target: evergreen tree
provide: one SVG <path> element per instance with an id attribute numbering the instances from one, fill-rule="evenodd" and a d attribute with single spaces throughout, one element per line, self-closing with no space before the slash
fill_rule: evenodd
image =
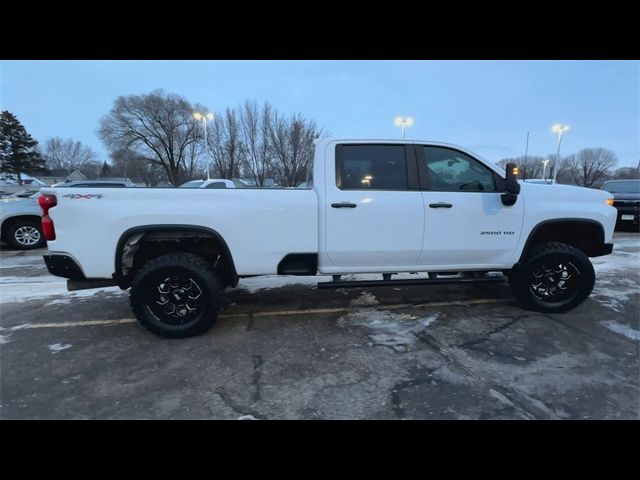
<path id="1" fill-rule="evenodd" d="M 18 183 L 22 184 L 22 173 L 33 173 L 46 172 L 45 161 L 40 155 L 36 147 L 38 142 L 34 139 L 30 135 L 16 117 L 8 111 L 3 111 L 0 115 L 0 171 L 17 175 Z"/>
<path id="2" fill-rule="evenodd" d="M 104 162 L 101 169 L 101 177 L 109 177 L 111 172 L 111 168 L 109 164 L 105 161 Z"/>

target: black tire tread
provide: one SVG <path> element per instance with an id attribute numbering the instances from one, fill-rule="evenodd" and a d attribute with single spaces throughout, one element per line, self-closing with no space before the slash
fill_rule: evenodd
<path id="1" fill-rule="evenodd" d="M 525 308 L 536 311 L 547 313 L 562 313 L 571 310 L 584 302 L 592 292 L 595 281 L 595 272 L 589 258 L 580 250 L 570 245 L 559 242 L 545 242 L 536 246 L 527 256 L 522 268 L 526 269 L 527 265 L 532 263 L 542 256 L 552 254 L 565 254 L 575 256 L 585 269 L 583 273 L 592 277 L 592 281 L 588 282 L 587 286 L 570 302 L 561 306 L 544 306 L 534 301 L 528 289 L 528 285 L 520 283 L 520 277 L 516 271 L 509 278 L 509 283 L 512 293 Z"/>
<path id="2" fill-rule="evenodd" d="M 149 261 L 136 272 L 131 284 L 130 305 L 138 321 L 149 331 L 166 338 L 184 338 L 202 334 L 211 328 L 217 319 L 217 313 L 222 304 L 222 292 L 221 283 L 215 270 L 205 259 L 197 255 L 189 253 L 172 253 L 159 256 Z M 146 276 L 157 269 L 172 266 L 180 266 L 199 270 L 200 275 L 210 284 L 206 285 L 211 297 L 215 314 L 187 329 L 178 332 L 160 329 L 157 325 L 146 320 L 145 302 L 138 300 L 138 292 L 142 291 L 142 285 Z"/>

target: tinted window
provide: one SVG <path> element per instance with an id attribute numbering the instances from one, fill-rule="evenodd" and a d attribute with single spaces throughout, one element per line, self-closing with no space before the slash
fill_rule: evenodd
<path id="1" fill-rule="evenodd" d="M 226 189 L 227 187 L 225 183 L 223 182 L 214 182 L 204 187 L 207 189 Z"/>
<path id="2" fill-rule="evenodd" d="M 340 147 L 336 165 L 338 174 L 337 179 L 337 187 L 344 190 L 408 190 L 407 165 L 405 154 L 405 147 L 401 145 L 344 145 Z"/>
<path id="3" fill-rule="evenodd" d="M 430 146 L 423 146 L 426 161 L 427 171 L 430 178 L 430 189 L 436 191 L 496 191 L 493 172 L 476 160 L 459 151 L 447 148 Z"/>

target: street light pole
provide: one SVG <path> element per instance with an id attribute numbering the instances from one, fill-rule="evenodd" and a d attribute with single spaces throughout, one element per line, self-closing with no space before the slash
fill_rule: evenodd
<path id="1" fill-rule="evenodd" d="M 204 135 L 205 151 L 206 152 L 208 148 L 207 135 L 207 120 L 213 120 L 214 116 L 212 113 L 203 114 L 199 112 L 195 112 L 193 115 L 196 120 L 202 120 L 203 127 L 204 131 Z M 210 160 L 208 156 L 207 161 L 207 180 L 210 180 Z"/>
<path id="2" fill-rule="evenodd" d="M 405 133 L 406 127 L 408 127 L 412 126 L 414 122 L 413 118 L 409 117 L 404 118 L 399 116 L 397 116 L 394 120 L 395 125 L 401 127 L 401 131 L 402 139 L 405 139 Z"/>
<path id="3" fill-rule="evenodd" d="M 205 118 L 203 118 L 204 137 L 205 151 L 206 152 L 208 148 L 207 135 L 207 123 Z M 207 180 L 210 180 L 210 160 L 208 155 L 207 158 Z"/>
<path id="4" fill-rule="evenodd" d="M 570 127 L 567 125 L 557 124 L 552 125 L 552 132 L 557 133 L 558 137 L 557 149 L 556 158 L 554 164 L 554 173 L 553 178 L 554 182 L 556 181 L 558 170 L 560 159 L 560 149 L 562 137 L 564 132 L 568 131 Z"/>
<path id="5" fill-rule="evenodd" d="M 543 180 L 547 181 L 546 180 L 546 169 L 548 162 L 549 164 L 549 159 L 547 159 L 542 161 L 543 165 Z"/>

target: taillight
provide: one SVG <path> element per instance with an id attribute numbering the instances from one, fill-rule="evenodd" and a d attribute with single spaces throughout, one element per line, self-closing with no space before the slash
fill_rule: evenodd
<path id="1" fill-rule="evenodd" d="M 47 241 L 51 241 L 56 239 L 55 230 L 54 225 L 52 219 L 48 216 L 49 209 L 57 205 L 57 197 L 54 195 L 50 195 L 44 194 L 39 196 L 38 201 L 43 213 L 41 224 L 44 235 Z"/>

